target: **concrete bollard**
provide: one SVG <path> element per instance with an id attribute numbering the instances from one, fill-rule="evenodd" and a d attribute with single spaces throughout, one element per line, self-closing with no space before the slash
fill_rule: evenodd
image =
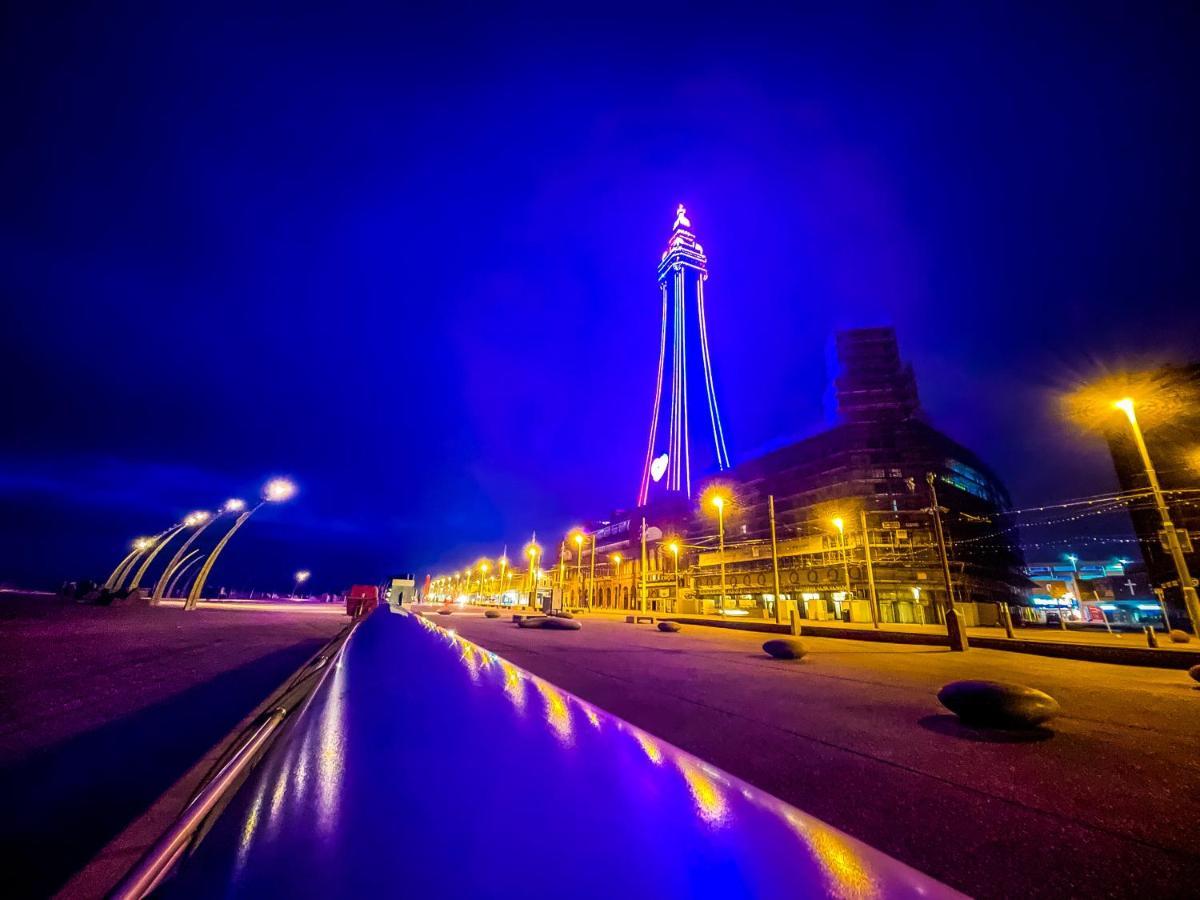
<path id="1" fill-rule="evenodd" d="M 963 652 L 969 649 L 969 643 L 966 631 L 960 613 L 955 609 L 948 609 L 945 614 L 950 650 L 956 652 Z"/>
<path id="2" fill-rule="evenodd" d="M 794 636 L 801 636 L 801 625 L 797 610 L 793 609 L 789 612 L 790 626 L 790 633 Z"/>
<path id="3" fill-rule="evenodd" d="M 1011 611 L 1007 604 L 998 602 L 997 606 L 1000 621 L 1005 631 L 1007 639 L 1014 639 L 1014 633 L 1011 615 Z"/>
<path id="4" fill-rule="evenodd" d="M 1150 648 L 1158 648 L 1159 646 L 1158 640 L 1153 628 L 1149 626 L 1145 626 L 1143 630 L 1146 636 L 1147 644 Z"/>

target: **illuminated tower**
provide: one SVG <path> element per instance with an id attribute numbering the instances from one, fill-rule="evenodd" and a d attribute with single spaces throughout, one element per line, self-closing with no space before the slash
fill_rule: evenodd
<path id="1" fill-rule="evenodd" d="M 649 439 L 637 502 L 643 506 L 655 496 L 676 492 L 691 496 L 694 478 L 730 468 L 717 402 L 708 344 L 703 285 L 708 276 L 703 248 L 697 243 L 684 208 L 679 205 L 670 240 L 657 270 L 662 297 L 662 322 L 660 353 Z M 688 397 L 703 397 L 706 409 L 689 416 Z M 669 393 L 669 403 L 664 403 L 664 387 Z"/>

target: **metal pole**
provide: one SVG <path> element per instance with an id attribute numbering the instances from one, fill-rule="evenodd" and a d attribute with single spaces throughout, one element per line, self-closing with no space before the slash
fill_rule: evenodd
<path id="1" fill-rule="evenodd" d="M 137 570 L 129 586 L 131 591 L 139 586 L 149 567 L 160 551 L 177 534 L 186 526 L 180 524 L 166 533 L 161 539 L 157 540 L 147 556 Z"/>
<path id="2" fill-rule="evenodd" d="M 873 564 L 870 551 L 869 534 L 865 509 L 860 509 L 860 522 L 864 553 L 865 564 L 868 581 L 869 597 L 873 626 L 878 629 L 880 625 L 880 616 L 878 606 L 878 599 L 873 570 Z"/>
<path id="3" fill-rule="evenodd" d="M 673 551 L 674 561 L 674 583 L 673 612 L 680 613 L 680 593 L 679 568 L 679 552 L 678 547 Z"/>
<path id="4" fill-rule="evenodd" d="M 927 473 L 926 479 L 929 486 L 932 506 L 931 511 L 934 520 L 935 530 L 947 593 L 947 608 L 951 610 L 955 608 L 953 587 L 941 517 L 941 512 L 937 496 L 934 473 Z"/>
<path id="5" fill-rule="evenodd" d="M 199 525 L 177 551 L 157 582 L 151 601 L 151 605 L 157 605 L 163 597 L 163 593 L 167 586 L 171 577 L 184 555 L 191 545 L 203 532 L 210 525 L 220 516 L 219 511 Z"/>
<path id="6" fill-rule="evenodd" d="M 644 615 L 647 605 L 647 558 L 646 535 L 646 520 L 642 516 L 641 525 L 640 577 L 640 610 Z"/>
<path id="7" fill-rule="evenodd" d="M 842 552 L 842 559 L 844 572 L 845 586 L 845 602 L 849 611 L 850 600 L 852 592 L 848 564 L 848 550 L 846 540 L 845 530 L 844 525 L 838 529 L 839 533 Z"/>
<path id="8" fill-rule="evenodd" d="M 768 495 L 768 504 L 772 559 L 773 584 L 775 603 L 775 623 L 781 622 L 781 606 L 782 602 L 778 562 L 777 540 L 774 495 Z"/>
<path id="9" fill-rule="evenodd" d="M 593 596 L 595 572 L 596 540 L 594 532 L 592 535 L 592 544 L 589 565 L 589 571 L 587 593 L 587 607 L 590 613 L 593 605 Z"/>
<path id="10" fill-rule="evenodd" d="M 1169 551 L 1173 561 L 1187 613 L 1194 633 L 1200 636 L 1200 604 L 1177 533 L 1170 516 L 1169 509 L 1165 500 L 1131 401 L 1128 405 L 1122 406 L 1129 420 L 1162 523 Z"/>
<path id="11" fill-rule="evenodd" d="M 204 585 L 218 556 L 235 533 L 249 517 L 263 505 L 264 501 L 252 508 L 241 513 L 230 528 L 213 549 L 201 569 L 189 592 L 184 608 L 188 610 L 195 609 L 201 596 Z"/>
<path id="12" fill-rule="evenodd" d="M 165 593 L 165 597 L 169 599 L 174 595 L 175 589 L 185 573 L 189 569 L 199 561 L 199 550 L 193 550 L 182 560 L 176 571 L 177 573 L 170 583 Z"/>
<path id="13" fill-rule="evenodd" d="M 123 580 L 127 571 L 144 550 L 140 550 L 135 548 L 121 561 L 103 585 L 107 589 L 114 589 L 119 582 L 118 579 Z"/>
<path id="14" fill-rule="evenodd" d="M 719 557 L 720 579 L 720 594 L 718 600 L 718 610 L 723 609 L 726 590 L 725 553 L 723 514 L 723 503 L 718 509 L 719 531 Z"/>

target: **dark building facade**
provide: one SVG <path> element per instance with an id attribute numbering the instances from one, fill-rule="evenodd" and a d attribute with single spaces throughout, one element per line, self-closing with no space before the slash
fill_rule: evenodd
<path id="1" fill-rule="evenodd" d="M 953 591 L 969 622 L 993 621 L 996 602 L 1020 602 L 1028 585 L 1015 530 L 1003 517 L 1012 504 L 1002 483 L 975 454 L 922 419 L 912 368 L 902 361 L 892 329 L 865 329 L 837 334 L 834 389 L 841 422 L 831 429 L 738 464 L 712 485 L 729 499 L 724 509 L 725 551 L 719 552 L 715 510 L 703 497 L 677 498 L 618 513 L 588 527 L 596 542 L 595 578 L 589 581 L 591 551 L 565 580 L 567 605 L 585 602 L 590 588 L 594 605 L 621 609 L 640 606 L 644 593 L 647 609 L 785 618 L 794 609 L 801 618 L 871 621 L 874 609 L 884 621 L 929 623 L 941 620 L 948 594 L 932 514 L 932 491 L 941 507 Z M 779 589 L 776 593 L 767 497 L 774 496 Z M 648 528 L 644 568 L 640 538 L 643 518 Z M 725 562 L 725 590 L 721 588 L 720 563 Z"/>
<path id="2" fill-rule="evenodd" d="M 1150 457 L 1167 500 L 1173 523 L 1178 530 L 1188 532 L 1183 541 L 1186 561 L 1193 579 L 1200 576 L 1200 500 L 1194 492 L 1200 483 L 1200 362 L 1188 365 L 1163 367 L 1152 374 L 1150 392 L 1166 398 L 1161 412 L 1148 403 L 1138 417 Z M 1130 515 L 1151 585 L 1162 589 L 1174 623 L 1181 624 L 1186 621 L 1183 599 L 1172 559 L 1161 537 L 1163 527 L 1160 516 L 1150 500 L 1140 500 L 1130 505 Z M 1147 491 L 1149 482 L 1130 427 L 1119 427 L 1109 432 L 1109 445 L 1120 487 L 1124 491 Z"/>

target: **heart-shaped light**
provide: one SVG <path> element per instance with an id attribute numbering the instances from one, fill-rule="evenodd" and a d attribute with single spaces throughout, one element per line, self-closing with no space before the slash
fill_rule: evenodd
<path id="1" fill-rule="evenodd" d="M 660 481 L 667 468 L 668 462 L 668 455 L 664 453 L 652 461 L 650 470 L 653 481 L 656 482 Z"/>

